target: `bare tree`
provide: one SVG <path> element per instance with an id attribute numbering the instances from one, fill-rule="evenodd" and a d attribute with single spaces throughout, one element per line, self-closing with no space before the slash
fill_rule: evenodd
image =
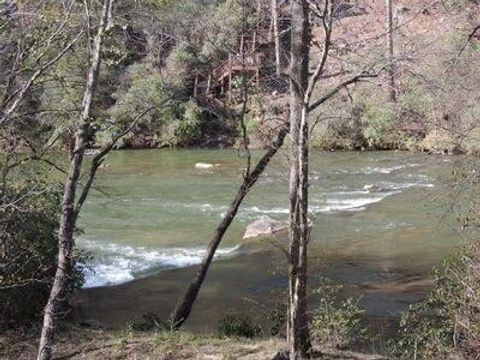
<path id="1" fill-rule="evenodd" d="M 389 65 L 388 68 L 388 74 L 389 98 L 391 102 L 396 102 L 396 95 L 395 72 L 394 47 L 393 32 L 393 13 L 392 0 L 386 0 L 386 25 L 388 60 Z"/>
<path id="2" fill-rule="evenodd" d="M 281 74 L 281 41 L 279 31 L 279 18 L 278 0 L 270 0 L 272 1 L 271 5 L 272 17 L 273 28 L 273 32 L 275 51 L 275 59 L 276 73 L 279 77 Z"/>
<path id="3" fill-rule="evenodd" d="M 290 98 L 290 122 L 291 126 L 290 135 L 291 139 L 290 158 L 290 179 L 289 258 L 289 300 L 287 330 L 287 340 L 290 359 L 299 359 L 307 356 L 311 349 L 307 313 L 307 249 L 309 236 L 308 213 L 308 103 L 303 102 L 307 92 L 309 77 L 309 57 L 310 41 L 309 6 L 307 0 L 294 0 L 291 7 L 291 27 Z"/>
<path id="4" fill-rule="evenodd" d="M 78 213 L 82 203 L 75 203 L 77 186 L 80 176 L 91 118 L 92 101 L 98 81 L 101 59 L 101 53 L 105 34 L 111 25 L 111 17 L 114 0 L 104 0 L 98 29 L 92 44 L 89 43 L 90 61 L 81 108 L 80 118 L 75 125 L 74 147 L 70 155 L 70 160 L 67 178 L 64 185 L 64 193 L 62 203 L 62 212 L 60 220 L 58 235 L 58 262 L 54 280 L 48 301 L 45 307 L 42 331 L 38 349 L 37 360 L 48 360 L 52 358 L 52 347 L 54 339 L 55 325 L 62 303 L 64 293 L 71 269 L 74 241 L 73 237 Z M 85 1 L 86 10 L 89 15 L 89 2 Z M 88 34 L 91 34 L 90 22 L 88 20 Z"/>
<path id="5" fill-rule="evenodd" d="M 290 88 L 290 135 L 291 139 L 290 160 L 290 207 L 289 230 L 289 301 L 287 321 L 287 338 L 289 358 L 293 360 L 308 357 L 312 349 L 309 332 L 307 293 L 308 247 L 310 228 L 308 216 L 309 135 L 309 114 L 318 107 L 337 94 L 340 90 L 365 78 L 376 77 L 378 73 L 371 73 L 364 71 L 340 83 L 318 99 L 312 102 L 312 95 L 319 80 L 325 69 L 330 51 L 334 9 L 333 0 L 326 0 L 322 5 L 315 1 L 303 0 L 294 0 L 291 9 L 292 28 L 291 33 Z M 318 62 L 313 72 L 309 77 L 309 63 L 311 40 L 311 25 L 309 21 L 311 13 L 321 19 L 324 35 L 323 43 L 318 45 L 320 53 Z"/>

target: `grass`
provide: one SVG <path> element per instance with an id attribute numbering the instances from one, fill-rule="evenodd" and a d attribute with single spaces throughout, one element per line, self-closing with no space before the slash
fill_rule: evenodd
<path id="1" fill-rule="evenodd" d="M 184 331 L 138 332 L 128 326 L 120 331 L 106 330 L 94 330 L 68 324 L 60 327 L 57 336 L 54 350 L 55 360 L 80 359 L 85 360 L 108 359 L 128 360 L 132 359 L 159 360 L 216 359 L 220 360 L 243 359 L 247 360 L 272 359 L 279 352 L 285 351 L 285 340 L 274 337 L 255 339 L 250 339 L 218 337 L 213 334 L 195 334 Z M 14 333 L 0 334 L 0 359 L 23 360 L 35 358 L 38 334 L 26 336 Z M 341 359 L 374 360 L 385 359 L 380 356 L 338 351 L 334 350 L 322 349 L 323 355 L 322 359 Z"/>

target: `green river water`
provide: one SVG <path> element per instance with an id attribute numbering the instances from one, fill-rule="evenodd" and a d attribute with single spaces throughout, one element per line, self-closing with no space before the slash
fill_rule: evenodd
<path id="1" fill-rule="evenodd" d="M 94 270 L 87 274 L 87 283 L 77 296 L 76 301 L 85 317 L 93 318 L 114 326 L 141 316 L 144 312 L 154 312 L 166 317 L 190 281 L 204 249 L 240 183 L 244 161 L 235 150 L 149 150 L 145 151 L 119 151 L 111 154 L 96 183 L 99 190 L 93 192 L 84 209 L 80 224 L 84 232 L 77 241 L 78 247 L 93 251 L 95 255 L 89 265 Z M 313 152 L 311 156 L 310 206 L 313 223 L 310 246 L 311 263 L 310 267 L 311 283 L 314 288 L 319 277 L 326 276 L 344 285 L 346 292 L 362 296 L 362 303 L 369 315 L 382 318 L 397 316 L 408 304 L 421 298 L 428 289 L 428 277 L 431 267 L 460 242 L 455 222 L 437 199 L 443 191 L 443 184 L 453 165 L 455 157 L 394 152 Z M 267 309 L 280 297 L 286 286 L 286 262 L 283 254 L 267 240 L 242 240 L 246 226 L 263 215 L 284 221 L 288 216 L 288 167 L 285 154 L 279 154 L 255 188 L 248 196 L 231 228 L 222 243 L 188 325 L 201 329 L 216 327 L 219 318 L 233 312 Z M 364 190 L 364 185 L 379 185 L 383 192 L 371 193 Z M 197 162 L 217 164 L 212 169 L 196 169 Z M 286 244 L 286 235 L 280 234 L 275 241 Z"/>

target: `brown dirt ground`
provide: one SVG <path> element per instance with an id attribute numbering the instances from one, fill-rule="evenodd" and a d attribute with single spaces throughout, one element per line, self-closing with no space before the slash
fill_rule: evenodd
<path id="1" fill-rule="evenodd" d="M 157 360 L 218 359 L 243 359 L 248 360 L 279 359 L 278 355 L 286 349 L 284 340 L 277 338 L 255 339 L 256 340 L 220 338 L 209 335 L 195 335 L 183 332 L 172 333 L 168 332 L 135 332 L 127 329 L 120 331 L 109 331 L 98 329 L 88 329 L 67 324 L 62 324 L 57 337 L 54 352 L 54 359 L 58 360 L 77 359 L 89 360 L 100 359 Z M 35 358 L 38 335 L 34 334 L 24 335 L 17 333 L 7 333 L 0 336 L 0 359 L 11 360 L 27 360 Z M 323 349 L 322 359 L 369 360 L 387 359 L 379 355 L 365 354 L 327 349 Z"/>

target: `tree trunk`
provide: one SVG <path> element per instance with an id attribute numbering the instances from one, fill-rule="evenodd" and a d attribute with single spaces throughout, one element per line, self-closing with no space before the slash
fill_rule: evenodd
<path id="1" fill-rule="evenodd" d="M 310 32 L 308 4 L 306 0 L 294 0 L 292 4 L 291 12 L 292 24 L 291 36 L 290 101 L 291 148 L 290 157 L 291 166 L 290 181 L 290 219 L 289 236 L 290 242 L 289 265 L 289 303 L 287 329 L 287 338 L 289 355 L 289 359 L 300 359 L 308 356 L 311 349 L 307 313 L 307 249 L 309 237 L 308 214 L 308 101 L 304 101 L 308 86 Z"/>
<path id="2" fill-rule="evenodd" d="M 270 149 L 263 156 L 258 162 L 252 172 L 246 176 L 226 214 L 216 229 L 212 238 L 203 257 L 197 273 L 194 279 L 190 285 L 180 305 L 176 309 L 173 318 L 173 322 L 172 326 L 177 329 L 185 322 L 190 314 L 195 301 L 197 297 L 215 253 L 223 237 L 233 220 L 245 196 L 261 175 L 273 157 L 281 147 L 288 131 L 288 127 L 284 126 L 279 132 L 275 141 Z"/>
<path id="3" fill-rule="evenodd" d="M 276 73 L 279 77 L 281 74 L 281 48 L 279 32 L 278 17 L 278 5 L 277 0 L 272 0 L 272 15 L 273 29 L 273 33 L 275 48 L 275 57 Z"/>
<path id="4" fill-rule="evenodd" d="M 64 290 L 71 271 L 73 243 L 73 233 L 75 228 L 74 215 L 74 205 L 77 182 L 79 178 L 81 165 L 83 160 L 84 149 L 83 133 L 81 129 L 76 136 L 76 148 L 71 160 L 67 179 L 64 186 L 64 194 L 62 204 L 62 212 L 58 237 L 58 264 L 53 284 L 47 304 L 44 310 L 44 318 L 38 354 L 38 360 L 46 360 L 52 358 L 52 348 L 54 333 L 55 322 L 58 316 L 64 297 Z"/>
<path id="5" fill-rule="evenodd" d="M 74 150 L 71 155 L 68 174 L 64 187 L 64 193 L 62 203 L 62 214 L 60 219 L 58 237 L 58 263 L 49 298 L 44 310 L 43 324 L 37 358 L 39 360 L 48 360 L 52 358 L 52 348 L 54 337 L 55 326 L 64 297 L 66 285 L 71 273 L 74 239 L 73 238 L 76 222 L 76 215 L 75 202 L 77 185 L 80 175 L 85 150 L 86 132 L 89 126 L 89 121 L 93 96 L 97 84 L 100 65 L 100 55 L 104 33 L 108 26 L 114 0 L 105 0 L 103 6 L 99 29 L 94 41 L 82 104 L 80 120 L 75 135 L 75 143 Z"/>
<path id="6" fill-rule="evenodd" d="M 387 37 L 388 61 L 389 62 L 388 71 L 389 94 L 389 98 L 391 102 L 396 102 L 396 95 L 395 72 L 394 53 L 393 30 L 393 17 L 392 0 L 386 0 L 387 19 L 387 27 L 386 25 Z"/>

